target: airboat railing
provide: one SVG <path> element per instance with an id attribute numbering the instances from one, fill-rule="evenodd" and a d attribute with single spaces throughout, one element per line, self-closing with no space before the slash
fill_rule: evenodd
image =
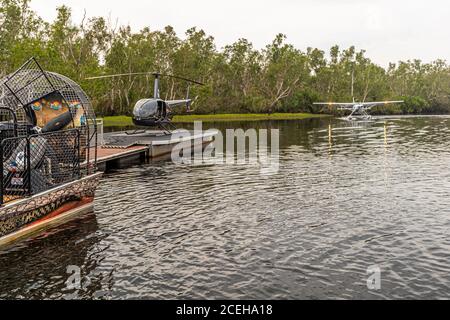
<path id="1" fill-rule="evenodd" d="M 30 197 L 51 189 L 74 181 L 81 178 L 83 174 L 81 164 L 86 157 L 87 149 L 81 142 L 82 135 L 79 129 L 69 129 L 71 130 L 60 131 L 23 137 L 9 138 L 2 140 L 0 144 L 0 170 L 2 178 L 0 180 L 0 206 L 19 199 Z"/>

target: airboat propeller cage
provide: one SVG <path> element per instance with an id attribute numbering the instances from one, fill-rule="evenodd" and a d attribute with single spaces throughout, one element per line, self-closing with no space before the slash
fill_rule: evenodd
<path id="1" fill-rule="evenodd" d="M 95 170 L 96 158 L 97 130 L 95 113 L 90 100 L 87 95 L 78 84 L 63 75 L 43 70 L 35 58 L 31 58 L 20 69 L 0 80 L 0 115 L 3 122 L 6 117 L 9 121 L 2 123 L 14 123 L 16 138 L 31 136 L 37 132 L 53 132 L 73 128 L 78 129 L 80 133 L 82 153 L 88 171 Z"/>

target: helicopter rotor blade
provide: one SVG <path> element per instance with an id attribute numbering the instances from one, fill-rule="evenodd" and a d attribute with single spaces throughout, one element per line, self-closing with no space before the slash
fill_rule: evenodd
<path id="1" fill-rule="evenodd" d="M 104 79 L 121 77 L 130 76 L 139 76 L 150 75 L 154 75 L 154 73 L 146 72 L 144 73 L 133 73 L 115 74 L 109 75 L 97 76 L 85 78 L 85 80 L 89 80 Z"/>
<path id="2" fill-rule="evenodd" d="M 190 79 L 183 77 L 177 76 L 175 75 L 165 74 L 155 73 L 157 74 L 164 77 L 168 77 L 185 81 L 191 83 L 204 86 L 205 84 L 195 80 Z"/>
<path id="3" fill-rule="evenodd" d="M 198 81 L 174 75 L 158 73 L 159 72 L 139 72 L 137 73 L 130 73 L 116 74 L 99 76 L 95 76 L 86 78 L 86 80 L 89 80 L 104 79 L 121 77 L 132 76 L 146 76 L 151 75 L 157 77 L 159 76 L 168 77 L 185 81 L 191 83 L 199 85 L 203 85 L 205 84 Z"/>

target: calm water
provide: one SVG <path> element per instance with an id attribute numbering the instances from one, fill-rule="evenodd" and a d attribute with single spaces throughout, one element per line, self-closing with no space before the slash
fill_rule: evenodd
<path id="1" fill-rule="evenodd" d="M 374 123 L 356 124 L 335 120 L 217 124 L 218 129 L 238 127 L 277 128 L 281 130 L 280 172 L 271 176 L 261 175 L 259 168 L 250 165 L 189 167 L 175 165 L 170 162 L 156 162 L 110 173 L 105 176 L 97 193 L 95 212 L 41 236 L 0 252 L 0 298 L 144 298 L 148 299 L 203 298 L 263 299 L 374 298 L 450 298 L 450 124 L 450 118 L 424 118 L 377 119 Z M 67 290 L 68 269 L 70 265 L 80 266 L 85 288 L 81 290 Z M 381 269 L 381 291 L 370 291 L 367 287 L 367 268 L 376 265 Z"/>

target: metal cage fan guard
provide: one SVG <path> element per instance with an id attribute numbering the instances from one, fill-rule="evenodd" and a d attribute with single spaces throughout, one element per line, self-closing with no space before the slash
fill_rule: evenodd
<path id="1" fill-rule="evenodd" d="M 62 75 L 43 70 L 36 59 L 32 58 L 21 67 L 13 73 L 0 80 L 0 147 L 1 171 L 2 177 L 0 185 L 1 196 L 0 202 L 4 203 L 11 199 L 35 194 L 90 174 L 96 170 L 97 152 L 97 128 L 95 114 L 89 98 L 77 83 Z"/>

